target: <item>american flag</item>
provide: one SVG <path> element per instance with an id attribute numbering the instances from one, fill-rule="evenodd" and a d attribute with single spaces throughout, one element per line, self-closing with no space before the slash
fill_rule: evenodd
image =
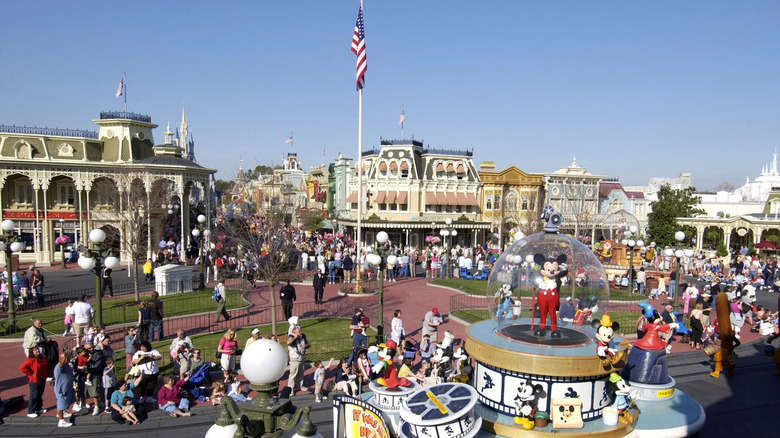
<path id="1" fill-rule="evenodd" d="M 365 48 L 365 43 L 364 26 L 362 12 L 362 7 L 360 7 L 354 31 L 351 49 L 357 56 L 356 67 L 356 85 L 357 89 L 363 89 L 365 82 L 365 74 L 367 67 Z"/>
<path id="2" fill-rule="evenodd" d="M 123 95 L 123 89 L 124 87 L 123 82 L 123 78 L 121 79 L 116 92 L 116 96 L 117 98 Z"/>
<path id="3" fill-rule="evenodd" d="M 285 144 L 289 144 L 293 142 L 293 138 L 291 135 L 286 141 L 285 139 Z"/>
<path id="4" fill-rule="evenodd" d="M 405 120 L 405 116 L 403 108 L 402 107 L 402 112 L 400 116 L 399 123 L 399 125 L 401 125 L 403 124 Z"/>

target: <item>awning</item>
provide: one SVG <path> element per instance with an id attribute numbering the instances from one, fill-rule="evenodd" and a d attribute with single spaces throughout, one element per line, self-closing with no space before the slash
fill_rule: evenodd
<path id="1" fill-rule="evenodd" d="M 379 170 L 382 171 L 386 171 L 387 169 L 387 164 L 385 162 L 381 162 L 379 166 Z"/>
<path id="2" fill-rule="evenodd" d="M 408 193 L 406 192 L 399 192 L 396 201 L 397 204 L 406 204 L 407 202 L 408 197 Z"/>
<path id="3" fill-rule="evenodd" d="M 387 199 L 386 197 L 385 203 L 390 204 L 392 204 L 396 202 L 397 192 L 391 191 L 389 192 L 387 192 Z"/>
<path id="4" fill-rule="evenodd" d="M 465 172 L 465 168 L 463 164 L 462 163 L 458 165 L 457 169 L 457 173 L 460 174 L 464 174 Z"/>
<path id="5" fill-rule="evenodd" d="M 376 203 L 385 203 L 386 193 L 387 192 L 381 191 L 379 192 L 378 192 L 376 197 L 374 201 Z"/>
<path id="6" fill-rule="evenodd" d="M 430 192 L 427 192 L 426 195 L 426 201 L 425 201 L 427 205 L 436 205 L 437 203 L 435 194 Z"/>
<path id="7" fill-rule="evenodd" d="M 394 172 L 398 170 L 398 164 L 395 162 L 391 162 L 390 166 L 389 167 L 390 171 Z"/>
<path id="8" fill-rule="evenodd" d="M 446 194 L 444 193 L 436 193 L 436 204 L 441 205 L 447 205 L 446 196 Z"/>
<path id="9" fill-rule="evenodd" d="M 468 202 L 466 195 L 467 194 L 461 193 L 459 193 L 455 196 L 457 196 L 457 205 L 459 205 L 464 206 L 469 205 Z"/>
<path id="10" fill-rule="evenodd" d="M 449 172 L 453 172 L 455 171 L 454 166 L 452 163 L 449 163 L 447 166 L 446 171 Z"/>
<path id="11" fill-rule="evenodd" d="M 402 162 L 400 167 L 402 171 L 407 170 L 409 170 L 409 166 L 407 162 L 405 161 L 403 162 Z"/>
<path id="12" fill-rule="evenodd" d="M 447 195 L 447 204 L 453 206 L 458 205 L 457 199 L 455 194 L 450 192 L 448 192 Z"/>
<path id="13" fill-rule="evenodd" d="M 467 205 L 477 206 L 478 204 L 476 197 L 476 195 L 471 193 L 468 193 L 466 196 L 468 204 Z"/>
<path id="14" fill-rule="evenodd" d="M 357 192 L 352 192 L 346 199 L 345 203 L 356 203 L 358 200 L 358 196 Z"/>
<path id="15" fill-rule="evenodd" d="M 439 163 L 436 168 L 437 173 L 438 172 L 442 172 L 444 171 L 444 167 L 442 163 Z"/>

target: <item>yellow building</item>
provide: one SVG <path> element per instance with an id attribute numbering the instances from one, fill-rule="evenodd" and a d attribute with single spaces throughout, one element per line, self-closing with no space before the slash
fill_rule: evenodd
<path id="1" fill-rule="evenodd" d="M 540 231 L 540 217 L 544 201 L 544 189 L 543 174 L 528 174 L 514 166 L 495 172 L 495 162 L 485 161 L 480 164 L 479 177 L 482 183 L 480 202 L 482 213 L 481 217 L 484 222 L 490 222 L 491 240 L 494 245 L 499 245 L 502 250 L 510 242 L 516 232 L 522 232 L 527 235 Z"/>

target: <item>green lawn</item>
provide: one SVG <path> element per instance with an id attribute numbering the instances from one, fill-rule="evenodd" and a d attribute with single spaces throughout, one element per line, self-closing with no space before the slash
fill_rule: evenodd
<path id="1" fill-rule="evenodd" d="M 463 279 L 437 279 L 431 283 L 438 285 L 449 287 L 473 295 L 477 295 L 484 296 L 486 293 L 488 282 L 483 280 Z M 620 290 L 610 289 L 610 301 L 643 301 L 648 298 L 637 294 L 630 294 Z M 532 289 L 524 285 L 520 290 L 520 295 L 529 297 L 532 296 Z M 575 295 L 583 294 L 586 295 L 591 295 L 590 289 L 584 288 L 577 288 Z M 563 286 L 561 292 L 562 297 L 567 295 L 566 291 L 572 286 Z"/>
<path id="2" fill-rule="evenodd" d="M 301 325 L 311 345 L 306 357 L 308 361 L 347 358 L 352 348 L 352 339 L 349 335 L 349 319 L 343 318 L 321 318 L 302 320 Z M 217 332 L 206 334 L 190 336 L 196 348 L 200 349 L 205 361 L 218 362 L 215 355 L 220 338 L 224 336 L 225 332 Z M 159 351 L 163 357 L 158 363 L 162 374 L 170 372 L 174 369 L 169 352 L 171 340 L 152 343 L 153 347 Z M 243 348 L 247 339 L 251 337 L 251 330 L 255 327 L 248 327 L 240 329 L 236 329 L 239 347 Z M 124 377 L 125 365 L 124 350 L 117 350 L 115 356 L 117 360 L 116 371 Z M 289 325 L 285 322 L 276 324 L 281 344 L 286 348 L 287 332 Z M 259 326 L 262 337 L 267 337 L 271 332 L 271 324 Z M 369 343 L 375 335 L 375 330 L 368 328 Z"/>
<path id="3" fill-rule="evenodd" d="M 215 308 L 215 304 L 211 299 L 212 289 L 188 293 L 165 296 L 159 298 L 163 303 L 164 315 L 168 317 L 199 313 L 206 311 L 211 311 Z M 104 326 L 137 322 L 139 305 L 132 296 L 125 298 L 111 298 L 103 300 L 103 322 Z M 29 328 L 34 318 L 40 318 L 44 324 L 44 328 L 50 332 L 58 334 L 64 332 L 64 306 L 17 316 L 17 327 L 21 330 L 6 337 L 23 337 L 24 331 Z M 240 290 L 227 289 L 227 309 L 233 309 L 243 307 L 247 305 L 246 301 L 242 298 Z M 4 333 L 9 320 L 5 318 L 0 321 L 0 330 Z M 142 300 L 149 300 L 150 291 L 141 296 Z M 94 300 L 90 300 L 91 305 L 95 306 Z"/>

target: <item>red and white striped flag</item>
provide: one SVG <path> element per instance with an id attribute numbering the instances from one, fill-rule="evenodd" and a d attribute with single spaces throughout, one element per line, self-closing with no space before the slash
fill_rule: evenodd
<path id="1" fill-rule="evenodd" d="M 365 82 L 365 73 L 367 69 L 365 46 L 364 26 L 362 12 L 362 7 L 360 7 L 354 31 L 351 48 L 352 52 L 356 54 L 357 58 L 356 63 L 356 89 L 363 89 Z"/>
<path id="2" fill-rule="evenodd" d="M 399 125 L 403 125 L 405 118 L 404 110 L 402 107 L 402 112 L 400 116 L 399 123 Z"/>
<path id="3" fill-rule="evenodd" d="M 123 83 L 124 78 L 123 77 L 120 81 L 120 82 L 116 91 L 116 96 L 117 98 L 123 95 L 123 90 L 124 86 Z"/>
<path id="4" fill-rule="evenodd" d="M 290 136 L 286 141 L 285 139 L 285 144 L 289 144 L 293 142 L 293 136 Z"/>

